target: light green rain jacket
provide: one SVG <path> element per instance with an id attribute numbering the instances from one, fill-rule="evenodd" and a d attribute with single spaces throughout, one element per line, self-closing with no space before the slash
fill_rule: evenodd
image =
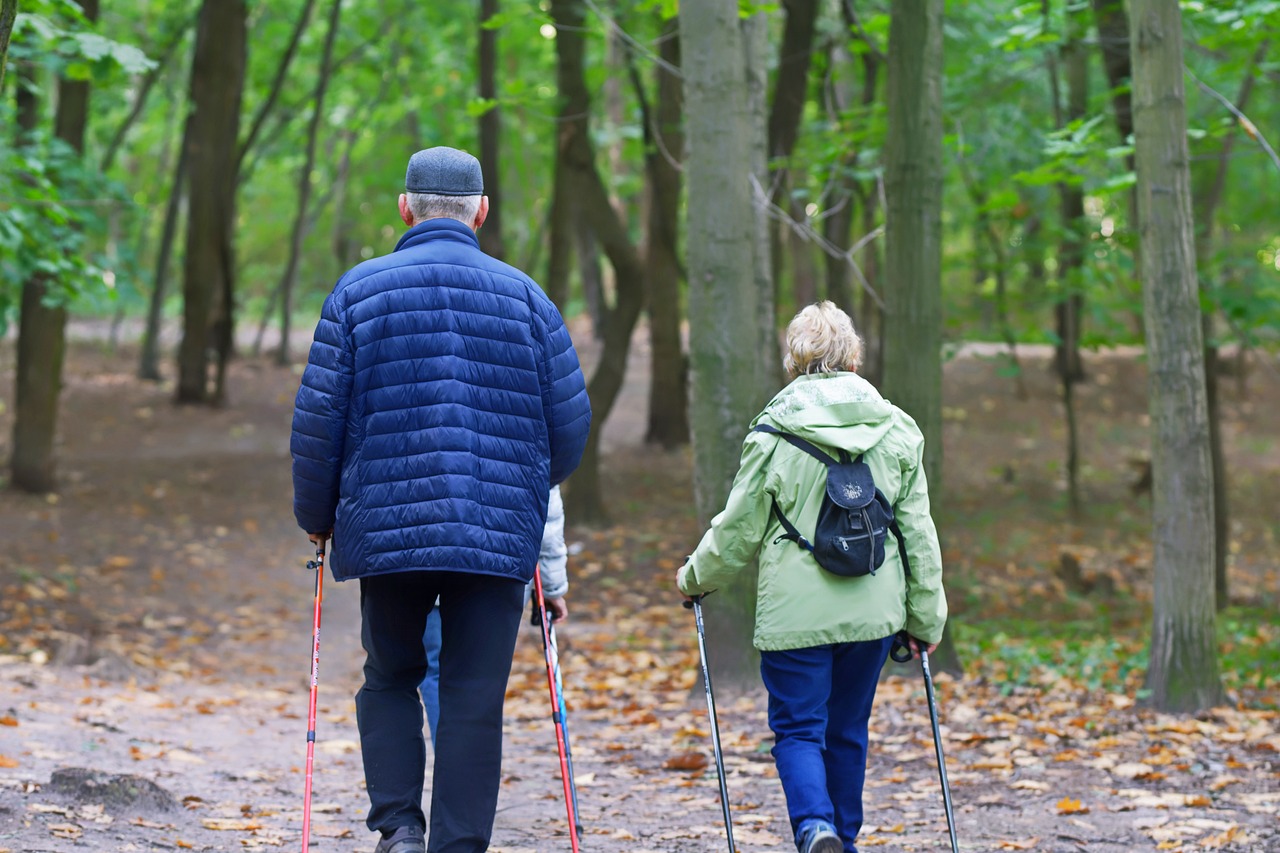
<path id="1" fill-rule="evenodd" d="M 807 440 L 828 452 L 840 447 L 854 456 L 864 452 L 876 484 L 890 502 L 905 538 L 910 565 L 910 576 L 905 578 L 894 534 L 886 535 L 885 561 L 875 574 L 854 578 L 839 577 L 821 568 L 811 554 L 790 540 L 776 540 L 784 532 L 771 511 L 772 500 L 807 539 L 813 535 L 826 484 L 826 465 L 775 435 L 750 431 L 744 443 L 739 469 L 726 504 L 677 576 L 678 587 L 688 596 L 711 591 L 733 582 L 735 576 L 758 557 L 759 567 L 754 645 L 761 650 L 781 650 L 884 638 L 904 628 L 916 638 L 932 643 L 940 641 L 947 615 L 938 535 L 931 517 L 923 459 L 924 437 L 912 418 L 882 397 L 875 387 L 855 373 L 840 372 L 797 377 L 774 397 L 752 424 L 764 423 Z"/>

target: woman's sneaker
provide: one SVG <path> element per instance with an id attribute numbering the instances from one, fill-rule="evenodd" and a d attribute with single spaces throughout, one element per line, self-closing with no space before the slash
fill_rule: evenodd
<path id="1" fill-rule="evenodd" d="M 843 843 L 831 825 L 820 821 L 815 821 L 807 826 L 802 832 L 799 847 L 800 853 L 843 853 Z"/>
<path id="2" fill-rule="evenodd" d="M 376 846 L 374 853 L 425 853 L 426 847 L 423 828 L 416 825 L 398 827 L 391 835 L 383 837 Z"/>

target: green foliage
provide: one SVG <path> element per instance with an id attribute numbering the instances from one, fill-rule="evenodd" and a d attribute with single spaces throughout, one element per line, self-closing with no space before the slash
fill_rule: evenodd
<path id="1" fill-rule="evenodd" d="M 22 283 L 37 275 L 46 281 L 46 299 L 52 304 L 67 304 L 85 290 L 103 285 L 103 271 L 89 248 L 90 234 L 99 221 L 95 203 L 112 201 L 110 195 L 104 196 L 97 172 L 83 168 L 82 160 L 64 143 L 42 132 L 24 147 L 0 147 L 0 261 L 0 333 L 6 328 L 18 303 Z"/>
<path id="2" fill-rule="evenodd" d="M 1144 614 L 1119 615 L 1102 606 L 1094 618 L 1064 621 L 1018 619 L 966 620 L 950 626 L 957 650 L 970 673 L 995 682 L 1006 696 L 1021 688 L 1036 688 L 1066 681 L 1090 691 L 1138 695 L 1149 661 L 1149 626 Z M 1231 691 L 1247 691 L 1246 703 L 1265 702 L 1261 694 L 1280 686 L 1280 635 L 1271 612 L 1264 608 L 1230 608 L 1218 620 L 1218 637 L 1224 686 Z"/>

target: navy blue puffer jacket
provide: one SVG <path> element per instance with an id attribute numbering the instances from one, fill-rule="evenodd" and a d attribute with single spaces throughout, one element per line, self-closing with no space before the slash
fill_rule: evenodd
<path id="1" fill-rule="evenodd" d="M 550 487 L 565 479 L 578 464 L 589 434 L 590 410 L 577 354 L 557 308 L 527 275 L 482 253 L 473 230 L 453 219 L 429 219 L 406 231 L 393 253 L 360 264 L 343 276 L 325 302 L 296 401 L 291 442 L 296 519 L 305 532 L 334 531 L 331 567 L 337 580 L 411 570 L 452 570 L 530 580 L 539 553 Z"/>

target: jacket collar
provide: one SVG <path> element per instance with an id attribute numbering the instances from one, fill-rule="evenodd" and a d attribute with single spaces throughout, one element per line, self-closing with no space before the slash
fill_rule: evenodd
<path id="1" fill-rule="evenodd" d="M 395 251 L 423 244 L 435 240 L 469 243 L 478 248 L 479 244 L 475 232 L 460 221 L 449 218 L 432 218 L 417 224 L 404 233 L 396 244 Z"/>

